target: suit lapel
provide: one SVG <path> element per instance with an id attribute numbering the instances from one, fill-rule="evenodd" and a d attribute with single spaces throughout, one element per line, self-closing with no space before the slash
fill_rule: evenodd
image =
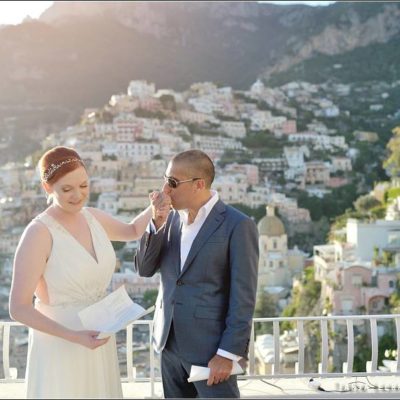
<path id="1" fill-rule="evenodd" d="M 173 263 L 175 264 L 175 268 L 177 276 L 179 276 L 181 271 L 180 270 L 181 261 L 180 260 L 181 237 L 181 229 L 182 223 L 178 212 L 176 212 L 176 215 L 172 223 L 171 231 L 172 235 L 171 245 L 173 250 Z"/>
<path id="2" fill-rule="evenodd" d="M 225 206 L 223 202 L 219 200 L 212 209 L 194 240 L 184 265 L 180 274 L 181 277 L 184 274 L 190 265 L 197 254 L 211 235 L 220 226 L 224 219 Z"/>

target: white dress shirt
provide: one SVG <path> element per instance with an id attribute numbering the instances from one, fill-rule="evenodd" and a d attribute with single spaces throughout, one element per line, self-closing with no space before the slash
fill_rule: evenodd
<path id="1" fill-rule="evenodd" d="M 180 248 L 181 270 L 182 270 L 194 240 L 212 209 L 219 199 L 218 192 L 211 190 L 211 197 L 206 204 L 203 205 L 199 210 L 194 220 L 191 224 L 188 224 L 189 213 L 188 210 L 178 210 L 182 224 L 181 231 L 181 244 Z"/>

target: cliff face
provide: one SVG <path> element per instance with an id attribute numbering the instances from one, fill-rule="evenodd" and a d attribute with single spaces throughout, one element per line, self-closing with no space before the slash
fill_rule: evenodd
<path id="1" fill-rule="evenodd" d="M 292 53 L 284 55 L 275 65 L 267 66 L 266 70 L 263 75 L 266 79 L 275 72 L 285 71 L 294 65 L 309 58 L 318 53 L 329 55 L 335 55 L 343 53 L 362 47 L 377 43 L 386 43 L 400 33 L 400 9 L 397 4 L 387 3 L 375 14 L 364 20 L 362 20 L 354 7 L 341 15 L 338 19 L 335 24 L 330 24 L 324 27 L 322 31 L 315 35 L 311 35 L 307 40 L 298 40 L 294 35 L 289 38 L 287 43 Z"/>

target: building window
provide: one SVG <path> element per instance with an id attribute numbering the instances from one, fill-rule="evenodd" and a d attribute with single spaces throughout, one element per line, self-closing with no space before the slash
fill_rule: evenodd
<path id="1" fill-rule="evenodd" d="M 269 264 L 270 268 L 273 268 L 273 261 L 270 261 Z"/>
<path id="2" fill-rule="evenodd" d="M 353 308 L 353 301 L 350 299 L 346 299 L 348 300 L 342 300 L 342 308 L 343 312 L 350 312 Z"/>
<path id="3" fill-rule="evenodd" d="M 351 278 L 352 285 L 356 287 L 361 287 L 362 285 L 362 276 L 358 274 L 353 274 Z"/>
<path id="4" fill-rule="evenodd" d="M 277 249 L 277 243 L 274 239 L 273 244 L 273 248 L 276 249 Z"/>
<path id="5" fill-rule="evenodd" d="M 394 288 L 394 281 L 390 280 L 389 283 L 389 288 Z"/>

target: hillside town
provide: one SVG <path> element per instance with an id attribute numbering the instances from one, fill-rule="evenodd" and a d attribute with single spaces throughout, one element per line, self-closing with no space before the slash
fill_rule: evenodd
<path id="1" fill-rule="evenodd" d="M 0 318 L 7 320 L 13 256 L 22 232 L 31 219 L 45 209 L 46 202 L 36 165 L 41 154 L 51 146 L 64 145 L 76 148 L 84 160 L 91 178 L 90 206 L 95 206 L 123 220 L 130 220 L 149 204 L 149 193 L 162 187 L 164 174 L 169 160 L 174 154 L 192 148 L 200 149 L 210 155 L 217 167 L 213 187 L 226 203 L 254 209 L 263 208 L 264 215 L 258 222 L 260 254 L 258 292 L 267 293 L 275 300 L 277 316 L 289 305 L 292 290 L 301 281 L 305 267 L 314 264 L 314 279 L 320 283 L 323 314 L 366 313 L 379 313 L 384 311 L 390 296 L 395 290 L 400 269 L 400 202 L 393 202 L 382 219 L 368 222 L 350 218 L 336 233 L 334 241 L 327 243 L 322 235 L 311 253 L 297 245 L 289 246 L 288 235 L 309 232 L 312 222 L 309 209 L 299 207 L 292 190 L 303 190 L 310 196 L 322 198 L 337 188 L 357 180 L 352 168 L 360 152 L 348 142 L 349 132 L 341 132 L 325 123 L 347 113 L 326 94 L 326 87 L 305 82 L 291 82 L 277 88 L 268 88 L 259 79 L 246 91 L 236 91 L 229 87 L 219 87 L 211 82 L 194 83 L 185 93 L 164 89 L 157 90 L 154 83 L 138 80 L 130 82 L 125 93 L 113 94 L 105 107 L 85 109 L 78 123 L 59 132 L 54 132 L 41 140 L 41 149 L 25 159 L 24 163 L 9 163 L 0 167 Z M 119 259 L 109 290 L 114 290 L 123 284 L 132 298 L 140 301 L 146 292 L 158 290 L 159 277 L 142 278 L 133 273 L 132 262 L 137 243 L 113 243 Z M 273 346 L 267 335 L 259 335 L 257 345 L 260 371 L 266 371 L 271 360 L 268 346 Z M 351 133 L 353 141 L 373 143 L 379 139 L 375 132 L 356 130 Z M 284 358 L 290 364 L 293 342 L 290 331 L 282 335 Z M 347 96 L 351 90 L 350 85 L 337 84 L 330 87 L 336 96 Z M 385 188 L 376 186 L 372 194 L 378 200 L 382 198 Z M 306 124 L 298 119 L 299 111 L 311 116 Z M 370 108 L 371 112 L 381 110 L 381 104 L 376 102 Z"/>

